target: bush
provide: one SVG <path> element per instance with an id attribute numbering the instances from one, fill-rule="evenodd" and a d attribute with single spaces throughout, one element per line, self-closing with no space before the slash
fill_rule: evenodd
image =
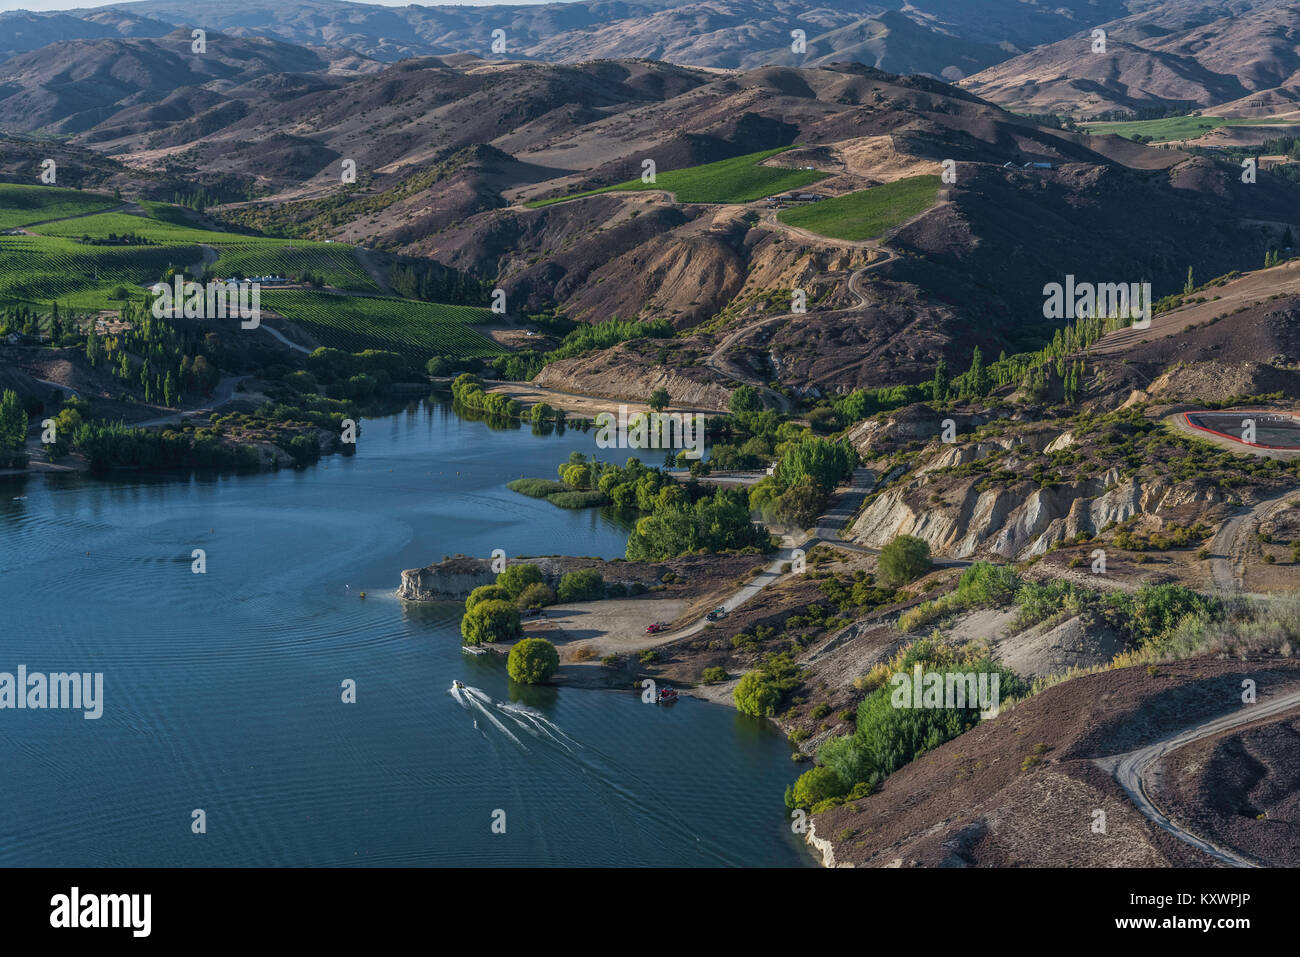
<path id="1" fill-rule="evenodd" d="M 784 653 L 768 657 L 759 669 L 747 673 L 742 677 L 733 694 L 733 698 L 739 711 L 756 716 L 773 717 L 782 698 L 800 684 L 798 672 L 791 657 Z"/>
<path id="2" fill-rule="evenodd" d="M 605 586 L 601 573 L 595 567 L 568 572 L 561 577 L 558 588 L 559 599 L 564 602 L 598 600 L 604 596 Z"/>
<path id="3" fill-rule="evenodd" d="M 847 789 L 836 774 L 828 767 L 818 765 L 803 773 L 786 792 L 786 805 L 792 809 L 801 808 L 807 810 L 824 801 L 843 796 Z"/>
<path id="4" fill-rule="evenodd" d="M 559 657 L 555 647 L 547 640 L 540 638 L 525 638 L 514 645 L 509 654 L 507 662 L 507 671 L 510 678 L 518 683 L 529 684 L 543 683 L 548 680 L 558 671 Z"/>
<path id="5" fill-rule="evenodd" d="M 519 610 L 515 605 L 507 601 L 495 599 L 481 600 L 464 615 L 461 621 L 461 630 L 464 643 L 468 645 L 512 640 L 519 637 L 522 633 Z"/>
<path id="6" fill-rule="evenodd" d="M 496 584 L 505 590 L 511 599 L 517 599 L 528 585 L 543 582 L 543 577 L 539 567 L 534 564 L 522 564 L 509 567 L 498 576 Z"/>
<path id="7" fill-rule="evenodd" d="M 466 613 L 481 601 L 490 600 L 508 601 L 511 597 L 507 591 L 499 585 L 493 584 L 475 587 L 466 600 Z"/>
<path id="8" fill-rule="evenodd" d="M 727 674 L 726 669 L 720 666 L 712 666 L 704 669 L 701 675 L 701 682 L 706 685 L 718 684 L 727 680 Z"/>
<path id="9" fill-rule="evenodd" d="M 554 590 L 544 583 L 532 583 L 523 590 L 515 601 L 519 609 L 539 608 L 555 603 L 556 597 Z"/>
<path id="10" fill-rule="evenodd" d="M 570 487 L 563 482 L 537 478 L 520 478 L 507 483 L 508 489 L 533 498 L 546 498 L 553 494 L 571 491 Z"/>
<path id="11" fill-rule="evenodd" d="M 607 496 L 596 490 L 574 491 L 573 490 L 557 492 L 546 496 L 546 501 L 560 508 L 577 509 L 603 506 L 609 502 Z"/>
<path id="12" fill-rule="evenodd" d="M 882 583 L 889 587 L 896 587 L 909 583 L 929 571 L 932 566 L 928 543 L 921 539 L 907 535 L 898 535 L 882 549 L 879 561 L 879 577 Z"/>

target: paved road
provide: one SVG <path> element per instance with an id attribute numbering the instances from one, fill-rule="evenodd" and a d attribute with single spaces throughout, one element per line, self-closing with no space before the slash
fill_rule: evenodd
<path id="1" fill-rule="evenodd" d="M 1221 862 L 1238 867 L 1258 867 L 1256 862 L 1236 852 L 1196 836 L 1174 822 L 1156 807 L 1148 792 L 1149 776 L 1158 770 L 1158 765 L 1169 753 L 1188 744 L 1230 729 L 1282 714 L 1300 707 L 1300 692 L 1295 692 L 1268 703 L 1244 706 L 1238 710 L 1177 733 L 1151 745 L 1126 754 L 1094 759 L 1095 764 L 1111 773 L 1143 814 L 1163 829 Z"/>

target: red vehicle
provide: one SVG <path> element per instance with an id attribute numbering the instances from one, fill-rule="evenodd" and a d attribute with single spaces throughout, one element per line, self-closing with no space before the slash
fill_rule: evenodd
<path id="1" fill-rule="evenodd" d="M 655 622 L 645 628 L 645 633 L 650 634 L 654 634 L 662 632 L 668 629 L 668 624 L 663 622 Z"/>

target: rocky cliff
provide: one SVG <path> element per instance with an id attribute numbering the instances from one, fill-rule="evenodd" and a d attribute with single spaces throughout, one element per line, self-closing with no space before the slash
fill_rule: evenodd
<path id="1" fill-rule="evenodd" d="M 495 583 L 497 575 L 492 569 L 493 559 L 456 556 L 426 567 L 403 571 L 396 596 L 411 601 L 463 601 L 474 588 Z M 620 584 L 626 587 L 637 585 L 649 587 L 659 582 L 668 567 L 651 563 L 629 563 L 591 558 L 550 556 L 507 559 L 507 565 L 536 564 L 548 585 L 555 587 L 564 574 L 582 568 L 598 568 L 607 584 Z"/>

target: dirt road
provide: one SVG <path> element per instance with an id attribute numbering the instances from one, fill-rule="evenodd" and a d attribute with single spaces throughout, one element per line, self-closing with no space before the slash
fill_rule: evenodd
<path id="1" fill-rule="evenodd" d="M 1243 577 L 1248 536 L 1271 511 L 1282 506 L 1288 501 L 1300 495 L 1300 490 L 1289 490 L 1270 497 L 1250 508 L 1243 507 L 1240 511 L 1223 522 L 1211 541 L 1210 547 L 1211 553 L 1210 558 L 1212 579 L 1216 589 L 1224 595 L 1241 593 L 1245 590 Z"/>
<path id="2" fill-rule="evenodd" d="M 1126 754 L 1095 759 L 1094 763 L 1111 773 L 1140 811 L 1149 819 L 1176 837 L 1221 862 L 1236 867 L 1258 867 L 1256 862 L 1236 852 L 1198 837 L 1171 820 L 1156 807 L 1149 794 L 1149 784 L 1160 774 L 1158 766 L 1162 759 L 1175 750 L 1203 738 L 1300 708 L 1300 692 L 1294 692 L 1271 702 L 1243 706 L 1238 710 L 1177 733 L 1153 744 Z"/>

